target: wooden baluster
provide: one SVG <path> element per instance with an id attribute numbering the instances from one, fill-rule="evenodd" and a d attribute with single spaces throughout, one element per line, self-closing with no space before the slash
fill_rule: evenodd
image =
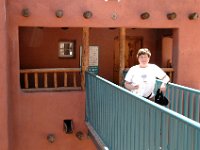
<path id="1" fill-rule="evenodd" d="M 36 88 L 38 88 L 38 73 L 36 71 L 34 74 L 35 87 Z"/>
<path id="2" fill-rule="evenodd" d="M 64 72 L 64 87 L 67 87 L 67 72 Z"/>
<path id="3" fill-rule="evenodd" d="M 48 79 L 47 72 L 45 72 L 44 75 L 44 87 L 47 88 L 48 88 Z"/>
<path id="4" fill-rule="evenodd" d="M 29 88 L 28 75 L 28 73 L 25 73 L 24 76 L 24 80 L 25 84 L 24 82 L 26 90 L 28 88 Z"/>
<path id="5" fill-rule="evenodd" d="M 73 72 L 73 83 L 74 87 L 77 87 L 76 80 L 76 72 Z"/>
<path id="6" fill-rule="evenodd" d="M 57 82 L 57 72 L 54 72 L 54 86 L 56 89 L 58 85 Z"/>

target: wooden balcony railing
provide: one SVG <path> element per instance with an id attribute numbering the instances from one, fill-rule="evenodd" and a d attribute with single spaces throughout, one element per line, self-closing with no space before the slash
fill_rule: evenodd
<path id="1" fill-rule="evenodd" d="M 20 78 L 21 88 L 25 91 L 32 91 L 51 90 L 81 90 L 81 80 L 80 76 L 81 69 L 79 68 L 52 68 L 48 69 L 44 68 L 46 69 L 24 69 L 20 70 Z"/>

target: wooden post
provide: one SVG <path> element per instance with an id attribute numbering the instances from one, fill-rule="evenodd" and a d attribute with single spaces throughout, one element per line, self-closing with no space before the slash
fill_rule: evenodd
<path id="1" fill-rule="evenodd" d="M 85 72 L 88 68 L 89 62 L 89 29 L 88 27 L 84 27 L 83 30 L 82 45 L 82 60 L 81 64 L 82 66 L 81 70 L 82 68 L 81 77 L 81 86 L 84 91 L 85 87 Z"/>
<path id="2" fill-rule="evenodd" d="M 120 46 L 119 51 L 119 58 L 120 56 L 119 61 L 119 84 L 121 84 L 121 81 L 122 83 L 124 77 L 123 76 L 123 71 L 125 68 L 125 56 L 126 40 L 126 30 L 123 26 L 121 29 L 120 27 L 120 36 L 119 40 L 120 38 L 119 44 L 119 48 Z"/>

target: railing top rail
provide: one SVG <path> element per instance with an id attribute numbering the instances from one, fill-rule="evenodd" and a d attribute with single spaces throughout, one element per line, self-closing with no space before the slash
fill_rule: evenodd
<path id="1" fill-rule="evenodd" d="M 33 73 L 38 72 L 36 73 L 50 72 L 80 72 L 81 70 L 81 68 L 42 68 L 40 69 L 22 69 L 21 68 L 20 73 Z"/>
<path id="2" fill-rule="evenodd" d="M 85 72 L 87 73 L 93 76 L 94 76 L 99 79 L 105 82 L 106 83 L 111 85 L 127 93 L 135 96 L 136 97 L 138 98 L 135 100 L 141 100 L 146 103 L 147 103 L 152 106 L 160 110 L 165 113 L 170 114 L 172 117 L 184 122 L 191 126 L 196 127 L 194 128 L 200 129 L 200 123 L 197 122 L 182 115 L 165 107 L 155 103 L 156 102 L 153 102 L 142 97 L 130 92 L 130 91 L 127 90 L 122 87 L 119 86 L 101 77 L 97 75 L 95 75 L 89 72 Z"/>

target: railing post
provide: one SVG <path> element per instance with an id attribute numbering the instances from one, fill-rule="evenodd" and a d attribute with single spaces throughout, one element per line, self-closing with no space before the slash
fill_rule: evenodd
<path id="1" fill-rule="evenodd" d="M 83 45 L 82 48 L 82 56 L 81 60 L 82 58 L 81 64 L 81 68 L 82 66 L 81 71 L 81 86 L 84 91 L 85 87 L 85 72 L 88 68 L 89 62 L 89 27 L 84 27 L 83 30 L 82 45 Z"/>

